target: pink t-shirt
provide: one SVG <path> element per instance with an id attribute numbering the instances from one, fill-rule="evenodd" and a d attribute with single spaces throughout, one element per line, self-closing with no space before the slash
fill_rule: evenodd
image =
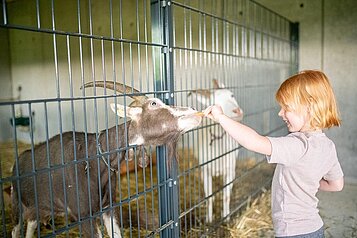
<path id="1" fill-rule="evenodd" d="M 268 137 L 272 146 L 272 155 L 267 157 L 268 163 L 277 163 L 272 183 L 272 213 L 274 229 L 277 236 L 289 236 L 314 232 L 323 226 L 323 222 L 320 216 L 317 208 L 318 200 L 316 196 L 319 186 L 319 182 L 322 178 L 333 181 L 343 177 L 343 173 L 338 160 L 334 143 L 323 133 L 321 131 L 308 133 L 296 132 L 283 137 Z"/>

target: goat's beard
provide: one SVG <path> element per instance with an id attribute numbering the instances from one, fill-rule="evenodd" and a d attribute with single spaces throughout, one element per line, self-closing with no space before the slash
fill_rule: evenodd
<path id="1" fill-rule="evenodd" d="M 173 162 L 177 162 L 178 160 L 177 146 L 177 142 L 179 138 L 181 135 L 181 133 L 177 132 L 178 133 L 173 133 L 170 137 L 168 141 L 169 142 L 165 144 L 166 146 L 166 154 L 167 158 L 166 163 L 167 161 L 167 168 L 170 172 Z"/>

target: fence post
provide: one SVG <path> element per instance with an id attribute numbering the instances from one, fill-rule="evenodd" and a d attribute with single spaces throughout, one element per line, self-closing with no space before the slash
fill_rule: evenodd
<path id="1" fill-rule="evenodd" d="M 166 104 L 173 105 L 174 103 L 174 76 L 173 69 L 174 65 L 173 60 L 173 28 L 171 6 L 171 1 L 167 1 L 151 0 L 151 15 L 152 37 L 152 42 L 158 44 L 162 45 L 161 49 L 154 49 L 153 52 L 154 77 L 155 81 L 155 91 L 160 93 L 155 96 L 164 100 Z M 161 230 L 160 237 L 179 237 L 179 206 L 178 183 L 178 166 L 176 158 L 167 158 L 166 149 L 160 146 L 157 150 L 158 182 L 159 186 L 159 213 L 160 227 L 167 227 Z"/>

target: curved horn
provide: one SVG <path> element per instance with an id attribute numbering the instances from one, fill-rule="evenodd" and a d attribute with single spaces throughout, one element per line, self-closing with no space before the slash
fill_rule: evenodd
<path id="1" fill-rule="evenodd" d="M 190 96 L 194 93 L 208 98 L 210 97 L 211 93 L 209 90 L 203 89 L 199 89 L 195 90 L 190 90 L 190 93 L 189 91 L 188 96 Z"/>
<path id="2" fill-rule="evenodd" d="M 83 85 L 83 87 L 81 87 L 81 89 L 90 87 L 94 87 L 94 85 L 97 87 L 99 87 L 111 89 L 115 91 L 120 92 L 127 94 L 136 93 L 140 93 L 140 91 L 136 90 L 136 89 L 118 82 L 109 81 L 103 82 L 105 81 L 95 81 L 95 83 L 91 82 L 89 82 Z M 136 101 L 140 103 L 143 103 L 146 99 L 147 101 L 148 97 L 140 95 L 138 96 L 131 95 L 130 97 L 134 99 Z"/>

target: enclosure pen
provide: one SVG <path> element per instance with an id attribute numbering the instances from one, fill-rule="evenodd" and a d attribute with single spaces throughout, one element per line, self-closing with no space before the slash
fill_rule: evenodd
<path id="1" fill-rule="evenodd" d="M 216 123 L 199 114 L 209 105 L 220 104 L 227 115 L 256 129 L 261 134 L 272 136 L 287 134 L 286 128 L 278 116 L 278 108 L 273 95 L 283 79 L 297 71 L 298 55 L 298 25 L 251 0 L 180 0 L 176 1 L 142 0 L 129 1 L 117 0 L 79 0 L 75 1 L 1 0 L 0 24 L 1 58 L 0 79 L 12 89 L 8 92 L 3 88 L 0 94 L 0 210 L 0 237 L 11 237 L 227 237 L 245 232 L 233 232 L 231 225 L 251 202 L 269 189 L 274 167 L 266 163 L 264 156 L 248 151 L 239 145 Z"/>

